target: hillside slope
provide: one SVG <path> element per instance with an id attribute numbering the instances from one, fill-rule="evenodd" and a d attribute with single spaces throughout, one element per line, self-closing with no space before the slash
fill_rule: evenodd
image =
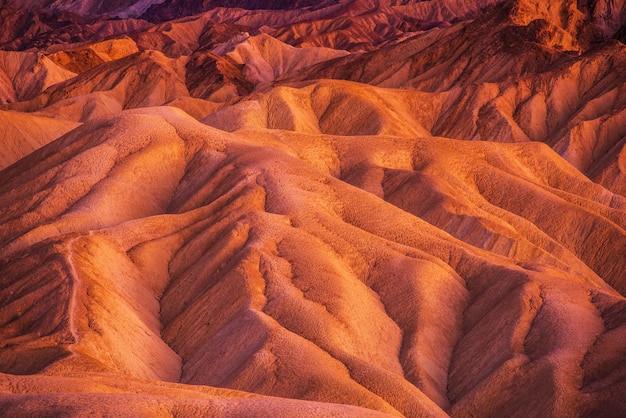
<path id="1" fill-rule="evenodd" d="M 625 2 L 596 0 L 541 3 L 519 0 L 469 2 L 370 0 L 310 2 L 142 1 L 96 2 L 8 0 L 0 6 L 0 144 L 3 150 L 0 160 L 0 410 L 11 416 L 55 415 L 162 416 L 386 416 L 429 417 L 623 416 L 626 412 L 626 88 Z"/>

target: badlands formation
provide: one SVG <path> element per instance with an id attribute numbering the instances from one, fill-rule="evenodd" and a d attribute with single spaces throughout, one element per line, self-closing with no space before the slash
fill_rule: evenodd
<path id="1" fill-rule="evenodd" d="M 0 410 L 3 416 L 193 416 L 622 417 L 626 415 L 626 8 L 624 0 L 478 0 L 197 1 L 183 0 L 1 0 L 0 7 Z"/>

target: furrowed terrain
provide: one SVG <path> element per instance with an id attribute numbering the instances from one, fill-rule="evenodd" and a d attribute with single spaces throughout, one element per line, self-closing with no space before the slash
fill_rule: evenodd
<path id="1" fill-rule="evenodd" d="M 152 1 L 12 1 L 0 2 L 0 238 L 0 409 L 8 416 L 58 415 L 165 416 L 556 416 L 624 416 L 626 409 L 626 8 L 624 1 L 557 1 L 544 4 L 525 0 L 476 2 L 367 0 L 310 2 Z"/>

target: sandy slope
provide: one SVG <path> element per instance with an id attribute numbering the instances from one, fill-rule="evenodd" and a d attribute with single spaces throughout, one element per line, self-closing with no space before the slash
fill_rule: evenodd
<path id="1" fill-rule="evenodd" d="M 621 416 L 625 414 L 626 370 L 626 50 L 623 43 L 624 1 L 559 1 L 546 4 L 523 0 L 466 2 L 453 1 L 255 2 L 236 9 L 227 1 L 132 1 L 110 3 L 58 1 L 25 6 L 19 1 L 0 7 L 0 40 L 6 48 L 37 48 L 30 51 L 0 51 L 0 266 L 0 410 L 11 416 L 55 415 L 170 416 Z M 94 14 L 105 12 L 121 18 L 94 20 Z"/>
<path id="2" fill-rule="evenodd" d="M 58 66 L 48 58 L 38 53 L 32 52 L 24 52 L 0 51 L 0 79 L 6 80 L 7 87 L 6 88 L 9 92 L 8 97 L 0 97 L 0 103 L 28 100 L 40 93 L 50 86 L 72 78 L 76 74 Z"/>
<path id="3" fill-rule="evenodd" d="M 33 116 L 24 113 L 0 111 L 0 124 L 3 129 L 0 135 L 0 146 L 3 150 L 0 160 L 0 169 L 3 169 L 29 154 L 59 137 L 78 126 L 77 123 L 56 119 Z"/>
<path id="4" fill-rule="evenodd" d="M 126 108 L 160 105 L 180 97 L 189 96 L 182 77 L 184 62 L 168 58 L 158 51 L 144 51 L 96 67 L 64 82 L 55 84 L 30 100 L 5 105 L 4 109 L 29 112 L 36 112 L 41 116 L 56 117 L 76 121 L 84 121 L 117 113 Z"/>
<path id="5" fill-rule="evenodd" d="M 0 398 L 4 413 L 13 416 L 30 416 L 44 411 L 48 414 L 75 417 L 89 415 L 170 417 L 174 415 L 191 416 L 204 416 L 211 415 L 227 417 L 254 416 L 289 416 L 326 417 L 330 416 L 343 417 L 384 417 L 389 415 L 370 410 L 344 405 L 337 405 L 258 396 L 226 389 L 214 389 L 205 387 L 140 381 L 92 374 L 88 378 L 72 376 L 61 378 L 38 377 L 38 378 L 0 376 L 3 388 Z"/>
<path id="6" fill-rule="evenodd" d="M 624 305 L 624 258 L 614 256 L 626 253 L 626 201 L 584 178 L 545 146 L 474 143 L 434 138 L 311 136 L 280 131 L 240 131 L 235 136 L 209 128 L 172 107 L 128 112 L 115 119 L 88 123 L 2 172 L 9 180 L 2 188 L 2 273 L 7 283 L 3 290 L 3 371 L 13 373 L 43 373 L 57 377 L 82 371 L 232 388 L 267 395 L 353 405 L 403 415 L 443 414 L 441 407 L 460 417 L 470 413 L 509 414 L 513 405 L 524 404 L 523 415 L 550 411 L 559 416 L 608 406 L 602 400 L 624 389 L 608 370 L 624 347 L 618 336 L 626 326 L 618 313 Z M 524 391 L 502 392 L 490 388 L 521 383 Z M 595 355 L 599 343 L 607 346 Z"/>

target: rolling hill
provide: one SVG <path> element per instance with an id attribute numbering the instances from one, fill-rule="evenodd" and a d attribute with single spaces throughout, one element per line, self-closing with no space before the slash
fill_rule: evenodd
<path id="1" fill-rule="evenodd" d="M 9 416 L 400 416 L 415 417 L 518 416 L 623 416 L 626 412 L 626 10 L 624 1 L 422 1 L 368 0 L 312 2 L 152 1 L 119 0 L 114 2 L 1 0 L 0 6 L 0 138 L 0 380 L 0 409 Z"/>

